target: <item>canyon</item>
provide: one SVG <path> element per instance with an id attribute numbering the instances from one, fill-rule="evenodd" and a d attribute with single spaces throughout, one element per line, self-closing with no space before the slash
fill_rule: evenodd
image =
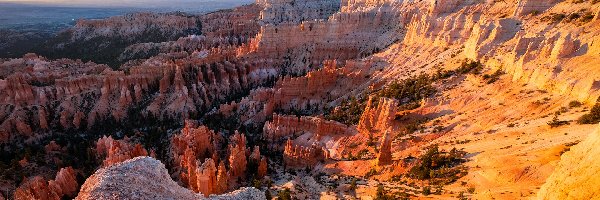
<path id="1" fill-rule="evenodd" d="M 17 58 L 0 58 L 0 142 L 2 154 L 0 198 L 15 199 L 256 199 L 293 197 L 297 199 L 591 199 L 598 191 L 595 187 L 597 124 L 600 120 L 600 67 L 600 4 L 595 1 L 530 0 L 483 1 L 457 0 L 437 1 L 363 0 L 258 0 L 252 4 L 205 14 L 165 13 L 140 13 L 95 20 L 82 20 L 55 38 L 53 49 L 62 49 L 70 55 L 30 53 Z"/>

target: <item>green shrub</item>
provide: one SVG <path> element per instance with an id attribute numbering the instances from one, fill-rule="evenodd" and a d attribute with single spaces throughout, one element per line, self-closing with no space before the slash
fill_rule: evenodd
<path id="1" fill-rule="evenodd" d="M 483 68 L 483 66 L 480 61 L 475 61 L 469 60 L 467 59 L 462 62 L 460 67 L 456 70 L 457 73 L 462 74 L 472 73 L 473 74 L 479 74 Z"/>
<path id="2" fill-rule="evenodd" d="M 377 95 L 381 97 L 394 98 L 400 100 L 402 104 L 406 104 L 420 101 L 423 99 L 432 95 L 437 91 L 432 85 L 435 80 L 427 74 L 422 74 L 415 77 L 414 76 L 400 81 L 395 81 L 393 82 L 377 93 Z"/>
<path id="3" fill-rule="evenodd" d="M 575 100 L 570 102 L 569 103 L 569 108 L 575 108 L 579 107 L 583 105 L 581 102 Z"/>
<path id="4" fill-rule="evenodd" d="M 390 195 L 388 195 L 384 188 L 383 184 L 379 183 L 381 184 L 378 184 L 377 191 L 376 195 L 375 200 L 389 200 L 396 199 Z"/>
<path id="5" fill-rule="evenodd" d="M 554 23 L 562 21 L 566 16 L 565 14 L 553 14 L 551 17 L 552 22 L 554 22 Z"/>
<path id="6" fill-rule="evenodd" d="M 471 187 L 467 189 L 467 193 L 468 192 L 472 194 L 475 192 L 475 188 L 473 187 Z"/>
<path id="7" fill-rule="evenodd" d="M 492 74 L 485 74 L 483 77 L 483 79 L 487 82 L 485 83 L 490 84 L 495 82 L 500 79 L 498 78 L 505 73 L 504 72 L 500 70 L 498 70 Z"/>
<path id="8" fill-rule="evenodd" d="M 291 197 L 291 193 L 289 188 L 285 188 L 284 190 L 278 192 L 278 199 L 281 200 L 289 200 L 293 199 Z"/>
<path id="9" fill-rule="evenodd" d="M 343 123 L 347 125 L 354 125 L 358 123 L 363 112 L 366 106 L 366 99 L 364 98 L 357 99 L 353 97 L 348 100 L 344 100 L 341 104 L 332 111 L 325 115 L 326 120 L 332 120 L 337 121 Z"/>
<path id="10" fill-rule="evenodd" d="M 429 186 L 425 186 L 424 188 L 423 186 L 422 194 L 426 196 L 430 195 L 431 193 L 431 188 Z"/>
<path id="11" fill-rule="evenodd" d="M 595 16 L 595 15 L 590 12 L 585 12 L 587 13 L 584 13 L 580 20 L 581 22 L 586 23 L 592 21 Z"/>
<path id="12" fill-rule="evenodd" d="M 265 196 L 267 200 L 271 200 L 272 198 L 272 196 L 269 190 L 267 189 L 265 192 Z"/>
<path id="13" fill-rule="evenodd" d="M 551 121 L 547 123 L 551 128 L 554 128 L 565 125 L 567 125 L 570 123 L 567 121 L 563 121 L 558 119 L 558 115 L 555 114 L 552 120 Z"/>
<path id="14" fill-rule="evenodd" d="M 597 102 L 592 108 L 589 113 L 586 114 L 580 117 L 577 122 L 580 124 L 596 124 L 600 122 L 600 102 Z"/>
<path id="15" fill-rule="evenodd" d="M 463 162 L 464 152 L 453 149 L 449 152 L 439 151 L 438 146 L 436 145 L 431 147 L 418 159 L 419 161 L 416 165 L 409 170 L 409 176 L 420 180 L 424 180 L 438 178 L 447 178 L 453 180 L 454 176 L 461 172 L 460 171 L 452 168 Z"/>

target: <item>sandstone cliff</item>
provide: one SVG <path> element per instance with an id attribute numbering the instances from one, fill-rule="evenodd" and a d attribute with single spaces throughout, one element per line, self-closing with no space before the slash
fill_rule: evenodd
<path id="1" fill-rule="evenodd" d="M 169 193 L 154 198 L 199 198 L 203 195 L 224 193 L 249 182 L 245 179 L 256 164 L 257 178 L 267 175 L 268 162 L 256 146 L 251 152 L 246 143 L 253 143 L 261 136 L 269 141 L 268 150 L 282 150 L 284 164 L 292 168 L 311 167 L 322 163 L 337 173 L 363 176 L 370 170 L 365 163 L 374 161 L 382 170 L 376 179 L 384 180 L 406 170 L 400 162 L 390 165 L 393 157 L 407 160 L 426 145 L 435 144 L 464 147 L 471 153 L 477 152 L 467 164 L 475 172 L 461 180 L 478 187 L 474 199 L 487 195 L 510 199 L 519 194 L 533 194 L 552 167 L 548 164 L 553 157 L 537 159 L 539 151 L 554 155 L 548 148 L 564 141 L 571 141 L 582 135 L 579 125 L 565 125 L 556 129 L 548 129 L 545 116 L 561 110 L 561 119 L 574 120 L 580 112 L 574 108 L 569 113 L 562 112 L 573 99 L 592 105 L 600 94 L 598 63 L 600 50 L 598 6 L 589 1 L 527 0 L 487 1 L 453 0 L 442 1 L 344 0 L 340 2 L 325 0 L 258 0 L 257 4 L 228 11 L 214 12 L 201 17 L 203 35 L 183 37 L 176 41 L 159 43 L 155 41 L 131 46 L 122 55 L 125 60 L 137 58 L 114 71 L 103 65 L 72 60 L 50 60 L 34 55 L 0 61 L 0 144 L 17 144 L 44 141 L 57 134 L 82 134 L 111 125 L 134 125 L 138 128 L 161 121 L 185 127 L 178 134 L 165 133 L 171 142 L 166 158 L 173 167 L 173 177 L 192 191 Z M 404 100 L 370 98 L 357 128 L 316 117 L 349 97 L 376 91 L 390 81 L 422 73 L 431 74 L 456 69 L 465 58 L 482 62 L 484 67 L 480 73 L 450 73 L 433 84 L 440 94 L 419 109 L 405 111 L 396 116 L 397 105 Z M 125 17 L 81 23 L 80 40 L 93 41 L 97 38 L 139 34 L 136 30 L 110 28 L 122 25 L 143 29 L 144 17 L 156 21 L 161 29 L 185 30 L 193 25 L 190 16 L 158 17 L 140 15 L 137 20 Z M 123 160 L 146 154 L 142 147 L 102 137 L 96 147 L 110 166 L 127 166 Z M 575 179 L 586 176 L 570 177 L 552 176 L 539 196 L 544 198 L 557 192 L 565 198 L 579 198 L 579 183 Z M 259 128 L 257 133 L 240 134 L 231 129 L 218 132 L 184 119 L 199 119 L 215 130 L 224 129 L 211 121 L 242 126 L 248 129 Z M 437 120 L 419 125 L 420 131 L 394 137 L 394 130 L 429 116 Z M 167 191 L 179 190 L 166 178 L 150 188 Z M 109 191 L 111 183 L 105 185 L 97 197 L 110 198 L 100 193 L 106 192 L 122 198 L 131 191 Z M 381 135 L 380 150 L 374 159 L 371 143 Z M 61 147 L 51 143 L 46 148 L 48 152 L 60 151 Z M 358 160 L 343 158 L 347 154 L 356 155 L 367 150 Z M 580 173 L 579 169 L 560 166 L 558 170 Z M 449 191 L 460 192 L 463 186 L 452 186 Z M 587 159 L 567 153 L 564 158 Z M 494 75 L 497 83 L 486 80 Z M 507 159 L 515 165 L 504 166 Z M 540 136 L 541 131 L 554 137 Z M 220 136 L 235 133 L 231 138 Z M 99 186 L 92 182 L 88 188 Z M 22 158 L 22 166 L 29 162 Z"/>
<path id="2" fill-rule="evenodd" d="M 186 151 L 191 151 L 187 154 L 193 153 L 194 157 L 194 163 L 196 159 L 202 160 L 206 158 L 212 158 L 212 157 L 217 149 L 220 139 L 213 131 L 204 126 L 198 126 L 195 122 L 191 121 L 186 121 L 184 127 L 180 132 L 180 134 L 174 135 L 172 137 L 170 150 L 172 159 L 173 159 L 175 166 L 184 166 L 183 161 L 183 159 L 186 155 Z"/>
<path id="3" fill-rule="evenodd" d="M 244 134 L 239 134 L 241 133 L 237 132 L 229 138 L 230 143 L 228 149 L 229 155 L 228 157 L 231 179 L 234 180 L 238 178 L 243 178 L 246 172 L 247 160 L 246 138 Z"/>
<path id="4" fill-rule="evenodd" d="M 595 175 L 600 168 L 600 164 L 595 156 L 599 155 L 600 151 L 597 147 L 600 145 L 600 129 L 597 129 L 587 137 L 587 139 L 576 145 L 571 147 L 569 151 L 563 154 L 555 170 L 542 186 L 537 195 L 537 199 L 595 199 L 600 191 L 595 185 L 600 184 L 600 179 Z"/>
<path id="5" fill-rule="evenodd" d="M 481 60 L 511 75 L 513 80 L 517 82 L 533 84 L 541 89 L 571 96 L 581 101 L 592 102 L 600 95 L 593 85 L 595 78 L 580 75 L 577 69 L 596 69 L 592 67 L 596 61 L 597 54 L 593 53 L 592 48 L 597 35 L 595 27 L 599 21 L 593 19 L 597 9 L 588 2 L 576 2 L 549 0 L 521 0 L 510 1 L 478 3 L 467 1 L 431 1 L 429 14 L 421 12 L 407 19 L 406 32 L 401 44 L 416 47 L 422 46 L 432 50 L 453 48 L 460 49 L 464 46 L 462 54 L 468 58 Z M 587 16 L 584 18 L 568 19 L 560 16 L 572 15 L 577 16 Z M 398 59 L 410 60 L 409 56 Z M 583 29 L 592 30 L 586 33 Z M 400 71 L 388 75 L 392 76 Z M 579 65 L 573 63 L 586 63 Z M 514 16 L 509 18 L 503 16 Z"/>

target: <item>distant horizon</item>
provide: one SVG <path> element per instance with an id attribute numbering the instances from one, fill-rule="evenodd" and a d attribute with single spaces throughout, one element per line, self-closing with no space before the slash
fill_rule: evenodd
<path id="1" fill-rule="evenodd" d="M 164 7 L 175 8 L 179 7 L 184 8 L 198 4 L 208 4 L 212 3 L 222 5 L 226 5 L 228 4 L 233 6 L 247 4 L 255 2 L 254 0 L 105 0 L 101 1 L 97 0 L 78 0 L 74 1 L 62 0 L 0 0 L 0 4 L 30 5 L 33 6 L 63 7 L 73 7 L 96 8 L 159 8 Z"/>
<path id="2" fill-rule="evenodd" d="M 219 10 L 232 8 L 254 2 L 254 0 L 175 0 L 171 1 L 163 0 L 149 0 L 142 3 L 141 0 L 124 0 L 118 4 L 116 0 L 107 0 L 100 2 L 96 0 L 79 0 L 75 2 L 55 1 L 41 0 L 0 0 L 0 29 L 27 30 L 32 30 L 53 33 L 73 25 L 77 19 L 100 19 L 136 12 L 155 12 L 159 13 L 176 12 L 183 12 L 193 14 L 199 14 Z"/>

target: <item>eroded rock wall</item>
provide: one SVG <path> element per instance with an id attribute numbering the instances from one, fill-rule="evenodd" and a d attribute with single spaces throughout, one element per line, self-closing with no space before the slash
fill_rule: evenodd
<path id="1" fill-rule="evenodd" d="M 297 145 L 292 142 L 292 140 L 287 140 L 283 153 L 284 157 L 285 166 L 291 168 L 295 168 L 314 167 L 318 163 L 324 161 L 330 157 L 328 151 L 321 146 L 317 145 L 307 146 Z"/>
<path id="2" fill-rule="evenodd" d="M 72 36 L 70 41 L 83 40 L 88 40 L 96 38 L 124 38 L 133 39 L 144 35 L 150 30 L 155 31 L 159 37 L 173 38 L 179 35 L 185 35 L 194 33 L 200 31 L 200 21 L 194 16 L 188 16 L 182 13 L 163 14 L 159 14 L 142 12 L 113 17 L 101 20 L 78 20 L 74 27 L 66 31 Z"/>
<path id="3" fill-rule="evenodd" d="M 238 102 L 233 102 L 229 104 L 221 106 L 218 112 L 226 116 L 238 113 L 242 123 L 249 124 L 264 122 L 276 112 L 283 113 L 298 110 L 308 110 L 312 112 L 322 112 L 322 108 L 329 105 L 329 103 L 347 95 L 354 90 L 358 89 L 368 81 L 367 75 L 371 69 L 372 65 L 368 62 L 360 62 L 348 61 L 344 65 L 339 67 L 335 61 L 326 61 L 323 69 L 310 72 L 305 76 L 293 78 L 291 77 L 285 77 L 277 82 L 273 88 L 259 88 L 251 91 L 249 96 L 244 98 Z"/>
<path id="4" fill-rule="evenodd" d="M 314 134 L 315 139 L 319 141 L 322 136 L 345 135 L 350 134 L 354 131 L 349 127 L 339 122 L 326 120 L 322 118 L 316 117 L 301 116 L 301 117 L 286 115 L 273 114 L 273 121 L 266 122 L 263 128 L 263 137 L 273 143 L 281 142 L 288 138 L 294 138 L 306 133 L 310 133 Z"/>
<path id="5" fill-rule="evenodd" d="M 600 184 L 600 180 L 596 175 L 600 167 L 600 163 L 596 157 L 600 153 L 600 149 L 597 148 L 600 143 L 600 129 L 597 128 L 594 132 L 590 134 L 584 141 L 574 146 L 570 147 L 570 150 L 562 155 L 560 161 L 554 171 L 541 188 L 537 195 L 537 199 L 594 199 L 600 191 L 598 188 L 592 186 Z"/>
<path id="6" fill-rule="evenodd" d="M 276 25 L 282 23 L 299 23 L 303 21 L 310 21 L 316 19 L 326 19 L 331 15 L 339 11 L 340 7 L 340 0 L 257 0 L 257 4 L 262 6 L 264 8 L 260 13 L 260 18 L 263 23 Z"/>
<path id="7" fill-rule="evenodd" d="M 205 56 L 199 57 L 195 54 L 189 55 L 185 54 L 176 58 L 169 56 L 152 58 L 128 69 L 128 73 L 121 71 L 113 71 L 104 65 L 67 60 L 49 61 L 43 58 L 34 56 L 9 60 L 1 63 L 11 70 L 20 67 L 32 69 L 13 73 L 0 81 L 0 93 L 4 96 L 0 100 L 1 115 L 0 128 L 0 138 L 3 143 L 19 138 L 36 140 L 50 129 L 60 128 L 64 130 L 83 130 L 92 128 L 105 121 L 127 124 L 128 120 L 151 117 L 161 120 L 171 119 L 182 120 L 194 115 L 198 115 L 206 111 L 216 102 L 222 101 L 245 90 L 249 90 L 275 78 L 278 73 L 277 65 L 271 60 L 258 59 L 240 60 L 234 58 L 232 51 L 213 49 Z M 57 66 L 65 66 L 67 70 L 58 70 Z"/>

